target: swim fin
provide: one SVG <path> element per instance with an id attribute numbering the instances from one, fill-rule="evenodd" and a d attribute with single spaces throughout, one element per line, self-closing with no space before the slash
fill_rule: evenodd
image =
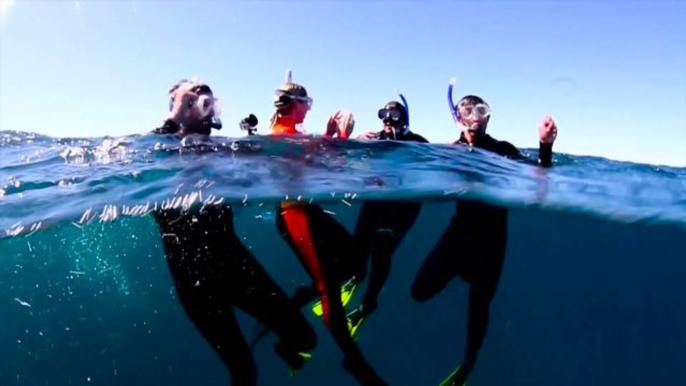
<path id="1" fill-rule="evenodd" d="M 347 315 L 347 321 L 348 327 L 350 334 L 354 341 L 357 341 L 357 333 L 363 322 L 365 318 L 362 313 L 359 309 L 355 309 Z"/>
<path id="2" fill-rule="evenodd" d="M 471 371 L 466 367 L 460 365 L 457 369 L 450 374 L 439 386 L 467 386 L 467 377 Z"/>
<path id="3" fill-rule="evenodd" d="M 312 358 L 312 354 L 305 352 L 298 352 L 297 355 L 302 358 L 302 364 L 296 367 L 291 367 L 290 372 L 290 376 L 293 377 L 297 376 L 298 372 L 306 362 L 309 362 Z"/>
<path id="4" fill-rule="evenodd" d="M 354 278 L 352 278 L 345 283 L 341 287 L 341 301 L 344 308 L 351 300 L 357 285 Z M 312 307 L 312 311 L 316 316 L 321 317 L 323 316 L 323 309 L 321 301 L 316 302 Z"/>

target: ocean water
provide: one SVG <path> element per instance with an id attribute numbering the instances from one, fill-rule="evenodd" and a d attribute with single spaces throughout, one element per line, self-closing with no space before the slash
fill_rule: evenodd
<path id="1" fill-rule="evenodd" d="M 287 294 L 310 279 L 275 227 L 274 203 L 286 199 L 319 204 L 351 232 L 363 201 L 401 199 L 422 203 L 420 214 L 394 255 L 391 273 L 379 299 L 379 309 L 361 327 L 358 344 L 370 363 L 390 385 L 437 385 L 459 364 L 465 347 L 468 286 L 457 278 L 431 300 L 420 304 L 410 298 L 410 287 L 419 267 L 448 225 L 458 199 L 472 199 L 509 208 L 507 252 L 499 287 L 491 306 L 490 327 L 469 385 L 686 385 L 686 283 L 686 169 L 618 162 L 601 158 L 554 154 L 554 167 L 544 169 L 474 150 L 438 145 L 289 138 L 218 139 L 213 143 L 190 140 L 183 144 L 167 136 L 134 136 L 123 138 L 52 138 L 26 133 L 0 131 L 0 385 L 229 385 L 229 372 L 186 316 L 176 295 L 152 211 L 178 206 L 194 211 L 206 204 L 231 205 L 237 234 Z M 276 337 L 269 335 L 253 349 L 261 385 L 355 385 L 355 381 L 340 365 L 342 354 L 321 321 L 304 307 L 303 311 L 320 339 L 311 361 L 294 377 L 271 349 Z M 241 328 L 248 339 L 256 333 L 256 320 L 238 310 Z M 364 291 L 362 286 L 351 303 L 358 304 Z"/>

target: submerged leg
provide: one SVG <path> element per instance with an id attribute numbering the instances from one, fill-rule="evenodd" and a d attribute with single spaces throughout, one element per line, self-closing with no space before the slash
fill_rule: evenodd
<path id="1" fill-rule="evenodd" d="M 476 285 L 472 285 L 470 289 L 467 329 L 467 343 L 464 360 L 460 365 L 447 379 L 442 382 L 440 386 L 464 386 L 473 369 L 488 329 L 490 303 L 494 294 L 494 289 L 492 286 Z"/>
<path id="2" fill-rule="evenodd" d="M 360 317 L 364 317 L 375 311 L 378 306 L 378 298 L 382 289 L 390 274 L 392 256 L 415 221 L 422 204 L 399 201 L 384 201 L 364 204 L 356 227 L 355 238 L 361 245 L 370 245 L 371 255 L 371 268 L 368 286 L 361 307 Z"/>
<path id="3" fill-rule="evenodd" d="M 220 357 L 230 372 L 233 385 L 252 386 L 257 385 L 257 369 L 248 345 L 241 332 L 234 312 L 232 299 L 235 270 L 231 262 L 232 256 L 232 240 L 235 236 L 231 224 L 231 211 L 226 208 L 208 208 L 207 212 L 201 214 L 191 213 L 181 214 L 177 211 L 166 211 L 155 213 L 155 218 L 161 231 L 167 263 L 180 301 L 185 312 L 195 326 Z"/>
<path id="4" fill-rule="evenodd" d="M 429 254 L 421 266 L 411 288 L 411 295 L 414 300 L 420 302 L 425 302 L 443 290 L 451 279 L 455 277 L 457 261 L 461 258 L 459 250 L 460 246 L 457 235 L 459 234 L 457 223 L 453 220 L 450 224 L 435 247 Z"/>
<path id="5" fill-rule="evenodd" d="M 300 369 L 305 362 L 306 352 L 311 350 L 316 346 L 317 338 L 312 326 L 301 313 L 297 306 L 268 274 L 247 249 L 244 249 L 245 262 L 241 270 L 240 282 L 242 290 L 236 294 L 236 304 L 248 314 L 254 317 L 269 330 L 273 331 L 281 340 L 275 345 L 275 352 L 285 360 L 293 370 Z"/>
<path id="6" fill-rule="evenodd" d="M 282 235 L 297 255 L 314 281 L 321 298 L 324 320 L 334 339 L 345 355 L 343 365 L 362 385 L 386 385 L 366 360 L 350 335 L 348 328 L 344 309 L 340 299 L 339 285 L 341 278 L 337 271 L 337 260 L 334 256 L 333 250 L 347 247 L 333 243 L 329 243 L 332 239 L 331 228 L 325 226 L 326 222 L 319 219 L 324 215 L 320 208 L 313 206 L 297 205 L 282 210 L 277 218 L 277 225 Z M 317 229 L 316 235 L 312 230 Z"/>
<path id="7" fill-rule="evenodd" d="M 488 330 L 490 309 L 491 303 L 497 290 L 505 252 L 505 238 L 495 238 L 492 245 L 484 250 L 470 254 L 472 260 L 471 271 L 471 280 L 468 309 L 467 332 L 467 342 L 463 361 L 457 370 L 450 376 L 451 383 L 445 385 L 463 385 L 474 367 Z M 497 248 L 493 249 L 494 244 Z"/>
<path id="8" fill-rule="evenodd" d="M 467 344 L 465 354 L 465 361 L 475 362 L 487 332 L 489 321 L 489 316 L 490 304 L 495 293 L 495 286 L 472 285 L 470 289 L 468 318 L 467 327 Z"/>

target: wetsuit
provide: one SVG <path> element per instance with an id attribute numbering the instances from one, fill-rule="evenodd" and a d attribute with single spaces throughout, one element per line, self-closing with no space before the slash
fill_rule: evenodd
<path id="1" fill-rule="evenodd" d="M 411 291 L 413 299 L 420 302 L 426 301 L 441 291 L 453 277 L 459 276 L 470 285 L 467 331 L 467 345 L 464 358 L 471 364 L 475 362 L 487 331 L 489 314 L 489 307 L 497 288 L 506 252 L 507 236 L 507 209 L 471 200 L 458 200 L 455 213 L 440 240 L 423 263 L 413 284 Z M 522 155 L 515 146 L 505 141 L 499 141 L 484 133 L 474 141 L 473 146 L 508 158 L 532 161 Z M 549 167 L 552 162 L 552 145 L 540 143 L 538 164 Z M 454 145 L 467 145 L 464 134 Z M 461 381 L 453 384 L 462 384 Z"/>
<path id="2" fill-rule="evenodd" d="M 200 121 L 194 125 L 189 127 L 182 126 L 170 119 L 168 119 L 163 122 L 161 126 L 154 129 L 151 133 L 158 134 L 174 134 L 180 137 L 190 134 L 210 135 L 212 128 L 222 127 L 214 125 L 211 120 L 204 120 Z"/>
<path id="3" fill-rule="evenodd" d="M 391 200 L 365 202 L 362 206 L 355 230 L 354 236 L 361 249 L 361 258 L 358 276 L 360 278 L 365 277 L 367 265 L 371 257 L 371 271 L 368 286 L 362 304 L 358 318 L 368 315 L 377 308 L 377 300 L 383 286 L 389 275 L 391 266 L 391 257 L 416 219 L 421 208 L 421 204 L 415 202 Z M 381 140 L 391 140 L 429 143 L 425 138 L 410 131 L 393 135 L 382 130 L 375 137 Z"/>
<path id="4" fill-rule="evenodd" d="M 255 318 L 280 337 L 280 342 L 274 346 L 275 352 L 285 360 L 293 370 L 303 366 L 304 358 L 299 353 L 310 350 L 316 345 L 317 339 L 313 329 L 295 305 L 240 241 L 233 228 L 233 215 L 230 208 L 221 206 L 210 206 L 201 211 L 181 213 L 178 209 L 161 210 L 153 213 L 161 234 L 167 261 L 178 297 L 187 315 L 206 340 L 218 354 L 231 374 L 232 385 L 257 386 L 257 369 L 251 351 L 240 330 L 233 307 L 238 307 Z"/>
<path id="5" fill-rule="evenodd" d="M 300 133 L 296 128 L 296 124 L 297 124 L 295 120 L 289 117 L 279 117 L 273 124 L 271 129 L 273 135 L 295 135 Z"/>
<path id="6" fill-rule="evenodd" d="M 366 360 L 350 335 L 344 310 L 340 297 L 340 283 L 352 273 L 344 271 L 342 261 L 347 260 L 359 261 L 359 251 L 348 231 L 318 205 L 283 201 L 277 209 L 276 223 L 278 231 L 294 252 L 312 279 L 321 299 L 324 320 L 332 335 L 344 354 L 343 366 L 363 385 L 386 385 Z M 272 135 L 290 135 L 298 133 L 295 127 L 295 121 L 289 118 L 281 117 L 272 126 Z"/>

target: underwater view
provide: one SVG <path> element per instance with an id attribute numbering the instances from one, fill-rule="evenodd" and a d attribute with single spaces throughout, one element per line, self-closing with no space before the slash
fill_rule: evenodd
<path id="1" fill-rule="evenodd" d="M 0 386 L 303 386 L 531 386 L 686 386 L 686 75 L 686 1 L 282 1 L 0 0 Z"/>
<path id="2" fill-rule="evenodd" d="M 683 369 L 686 347 L 686 169 L 554 153 L 552 168 L 543 168 L 467 147 L 390 141 L 369 142 L 299 136 L 179 141 L 171 135 L 83 138 L 56 138 L 29 133 L 2 131 L 0 141 L 0 385 L 225 385 L 248 384 L 254 375 L 259 385 L 335 385 L 376 384 L 372 371 L 388 385 L 438 385 L 468 357 L 478 351 L 468 385 L 686 385 Z M 315 266 L 296 247 L 301 237 L 292 225 L 300 212 L 307 214 L 316 252 L 334 257 Z M 488 322 L 479 345 L 479 315 Z M 341 327 L 340 305 L 346 308 L 348 326 Z M 355 310 L 369 312 L 363 319 L 354 319 Z M 538 151 L 524 149 L 525 155 L 534 160 Z M 335 334 L 350 327 L 350 338 Z M 355 358 L 342 365 L 345 351 Z"/>

